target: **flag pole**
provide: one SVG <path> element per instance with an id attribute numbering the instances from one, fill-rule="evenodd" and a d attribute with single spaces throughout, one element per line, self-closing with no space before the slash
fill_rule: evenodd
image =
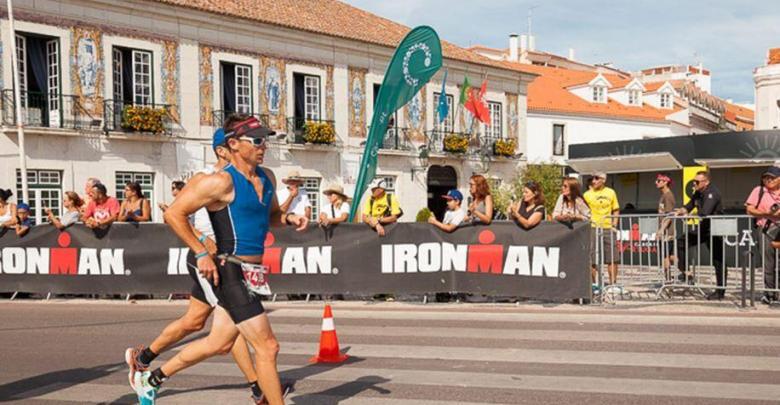
<path id="1" fill-rule="evenodd" d="M 19 153 L 22 195 L 18 197 L 21 201 L 25 201 L 29 198 L 25 146 L 25 139 L 20 89 L 19 72 L 18 58 L 16 44 L 16 39 L 12 6 L 12 0 L 7 0 L 7 4 L 9 20 L 10 40 L 13 79 L 14 83 L 15 113 Z"/>

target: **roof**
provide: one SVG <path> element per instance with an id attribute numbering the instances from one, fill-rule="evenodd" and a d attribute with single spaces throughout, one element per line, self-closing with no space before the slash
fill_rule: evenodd
<path id="1" fill-rule="evenodd" d="M 724 118 L 728 121 L 734 123 L 738 131 L 753 130 L 755 121 L 755 113 L 752 109 L 726 102 L 725 105 L 725 109 Z"/>
<path id="2" fill-rule="evenodd" d="M 336 0 L 153 0 L 161 3 L 274 25 L 288 28 L 395 48 L 410 30 L 408 27 Z M 495 61 L 442 40 L 442 54 L 446 58 L 498 68 L 508 69 L 501 61 Z M 522 72 L 522 70 L 509 69 Z"/>
<path id="3" fill-rule="evenodd" d="M 567 88 L 589 82 L 600 73 L 530 65 L 523 65 L 528 69 L 540 75 L 529 85 L 528 94 L 528 112 L 546 112 L 629 120 L 634 120 L 654 122 L 665 122 L 667 116 L 680 110 L 679 108 L 671 109 L 659 109 L 645 103 L 641 106 L 628 106 L 609 98 L 606 103 L 591 103 L 570 92 Z M 614 85 L 624 87 L 633 79 L 622 75 L 601 73 L 608 80 Z"/>

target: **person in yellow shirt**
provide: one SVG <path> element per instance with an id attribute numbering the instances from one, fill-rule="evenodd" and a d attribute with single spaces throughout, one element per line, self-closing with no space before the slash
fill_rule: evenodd
<path id="1" fill-rule="evenodd" d="M 597 229 L 601 229 L 603 235 L 601 249 L 601 255 L 603 259 L 603 263 L 608 265 L 609 283 L 614 285 L 617 280 L 617 267 L 620 260 L 620 253 L 615 249 L 616 241 L 611 230 L 618 225 L 618 220 L 615 216 L 620 215 L 618 198 L 614 190 L 605 186 L 607 175 L 603 172 L 597 172 L 592 176 L 590 190 L 584 194 L 584 198 L 591 211 L 592 236 L 591 251 L 591 270 L 592 278 L 595 284 L 597 273 L 597 262 L 595 253 Z"/>
<path id="2" fill-rule="evenodd" d="M 362 214 L 363 222 L 376 231 L 379 236 L 385 236 L 386 233 L 385 226 L 396 222 L 403 214 L 398 201 L 397 197 L 386 192 L 386 181 L 382 179 L 374 181 L 370 187 L 372 195 L 366 202 Z"/>

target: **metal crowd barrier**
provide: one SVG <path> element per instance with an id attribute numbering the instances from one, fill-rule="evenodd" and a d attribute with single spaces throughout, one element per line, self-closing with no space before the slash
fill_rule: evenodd
<path id="1" fill-rule="evenodd" d="M 725 215 L 708 217 L 640 214 L 612 216 L 609 220 L 617 220 L 617 226 L 611 229 L 594 228 L 593 249 L 595 249 L 597 279 L 594 285 L 594 301 L 610 302 L 625 294 L 642 293 L 654 294 L 656 299 L 671 298 L 678 294 L 699 294 L 719 290 L 730 293 L 739 293 L 744 307 L 748 298 L 753 306 L 756 292 L 780 293 L 780 273 L 778 269 L 779 253 L 770 246 L 768 255 L 774 254 L 774 263 L 770 263 L 769 284 L 764 279 L 765 258 L 763 253 L 770 241 L 755 227 L 753 218 L 746 215 Z M 608 263 L 617 263 L 617 282 L 613 285 L 608 283 Z M 716 266 L 725 268 L 725 285 L 718 285 L 715 270 Z M 688 258 L 683 265 L 678 265 L 683 257 Z"/>

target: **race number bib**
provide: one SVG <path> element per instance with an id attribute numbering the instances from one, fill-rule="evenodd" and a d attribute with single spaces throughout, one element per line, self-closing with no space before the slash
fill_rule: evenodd
<path id="1" fill-rule="evenodd" d="M 259 295 L 272 295 L 271 290 L 268 284 L 267 277 L 269 273 L 269 267 L 263 265 L 248 263 L 242 263 L 241 266 L 245 285 L 249 292 Z"/>

